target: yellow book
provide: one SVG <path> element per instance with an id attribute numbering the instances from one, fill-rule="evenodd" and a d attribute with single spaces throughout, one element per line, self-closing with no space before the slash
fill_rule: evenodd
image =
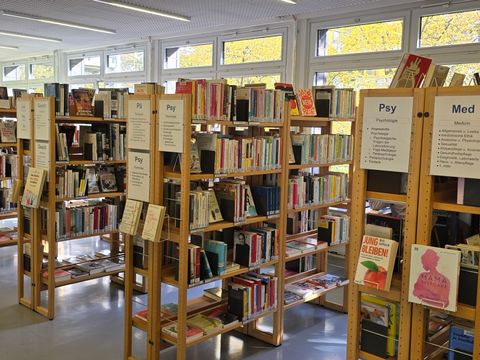
<path id="1" fill-rule="evenodd" d="M 149 204 L 145 220 L 145 222 L 142 234 L 142 238 L 146 240 L 150 240 L 151 241 L 156 242 L 160 241 L 160 231 L 162 230 L 166 207 L 157 205 Z"/>
<path id="2" fill-rule="evenodd" d="M 35 208 L 39 207 L 43 189 L 45 182 L 47 173 L 46 170 L 30 167 L 28 173 L 27 180 L 22 198 L 22 205 L 28 207 Z"/>
<path id="3" fill-rule="evenodd" d="M 143 203 L 140 201 L 133 200 L 127 198 L 120 226 L 119 225 L 119 230 L 124 233 L 132 235 L 136 235 Z"/>

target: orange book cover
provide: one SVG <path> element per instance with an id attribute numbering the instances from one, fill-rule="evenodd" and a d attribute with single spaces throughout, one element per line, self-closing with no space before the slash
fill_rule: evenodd
<path id="1" fill-rule="evenodd" d="M 301 88 L 297 90 L 297 96 L 300 107 L 300 109 L 302 116 L 315 116 L 317 115 L 315 105 L 313 98 L 313 94 L 311 89 L 309 88 Z"/>

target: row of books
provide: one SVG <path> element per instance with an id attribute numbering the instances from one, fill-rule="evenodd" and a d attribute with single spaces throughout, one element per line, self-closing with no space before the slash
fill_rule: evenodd
<path id="1" fill-rule="evenodd" d="M 285 263 L 285 276 L 287 277 L 296 275 L 305 272 L 312 270 L 316 268 L 316 255 L 308 255 L 298 259 L 292 260 Z"/>
<path id="2" fill-rule="evenodd" d="M 319 117 L 342 118 L 351 118 L 355 116 L 356 96 L 354 89 L 350 88 L 335 88 L 335 86 L 314 86 L 312 89 L 313 95 L 310 95 L 315 105 L 314 112 L 312 113 L 305 113 L 300 102 L 300 108 L 304 115 L 311 115 Z"/>
<path id="3" fill-rule="evenodd" d="M 335 245 L 345 243 L 349 241 L 349 235 L 350 217 L 346 215 L 322 215 L 317 223 L 317 236 L 318 240 L 325 241 L 329 245 Z"/>
<path id="4" fill-rule="evenodd" d="M 281 150 L 282 142 L 279 136 L 239 137 L 234 137 L 226 135 L 201 133 L 197 133 L 195 137 L 195 143 L 192 144 L 192 159 L 200 159 L 199 163 L 192 162 L 192 172 L 199 172 L 221 174 L 233 172 L 245 172 L 253 170 L 267 170 L 280 168 L 281 164 Z"/>
<path id="5" fill-rule="evenodd" d="M 318 296 L 325 292 L 334 288 L 348 284 L 348 279 L 338 276 L 330 274 L 323 274 L 317 276 L 311 277 L 307 279 L 294 282 L 285 286 L 285 303 L 287 304 L 301 299 L 305 299 L 312 296 Z"/>
<path id="6" fill-rule="evenodd" d="M 13 154 L 5 153 L 1 153 L 0 156 L 0 177 L 5 177 L 16 178 L 17 176 L 17 155 Z"/>
<path id="7" fill-rule="evenodd" d="M 125 167 L 120 166 L 115 168 L 111 167 L 89 167 L 72 166 L 65 168 L 58 168 L 56 171 L 56 198 L 72 197 L 80 198 L 90 194 L 125 191 Z"/>
<path id="8" fill-rule="evenodd" d="M 60 116 L 68 116 L 70 113 L 70 103 L 71 101 L 69 95 L 69 84 L 51 83 L 44 83 L 44 96 L 46 97 L 50 96 L 54 97 L 55 101 L 55 115 Z"/>
<path id="9" fill-rule="evenodd" d="M 82 236 L 92 234 L 92 236 L 97 233 L 115 230 L 118 228 L 118 205 L 111 204 L 106 200 L 101 201 L 79 201 L 67 206 L 63 205 L 57 208 L 55 215 L 56 231 L 56 237 L 58 241 L 64 240 L 76 236 Z M 42 215 L 43 219 L 42 223 L 45 227 L 47 223 L 47 213 L 43 210 Z"/>
<path id="10" fill-rule="evenodd" d="M 320 241 L 315 237 L 307 237 L 305 238 L 300 238 L 299 240 L 289 241 L 286 244 L 286 256 L 288 257 L 295 256 L 306 253 L 319 250 L 328 248 L 328 243 L 324 241 Z"/>
<path id="11" fill-rule="evenodd" d="M 345 161 L 351 161 L 353 156 L 353 138 L 351 135 L 331 134 L 298 134 L 292 133 L 291 138 L 293 154 L 295 164 L 312 164 L 310 163 L 322 164 Z"/>
<path id="12" fill-rule="evenodd" d="M 63 268 L 55 269 L 54 272 L 55 281 L 58 282 L 85 277 L 103 272 L 122 271 L 125 269 L 125 264 L 123 259 L 115 261 L 106 259 L 98 261 L 90 262 L 86 262 L 78 264 L 71 268 Z M 41 276 L 46 280 L 48 280 L 48 271 L 44 271 Z"/>
<path id="13" fill-rule="evenodd" d="M 348 178 L 348 174 L 342 173 L 330 173 L 323 175 L 312 175 L 308 173 L 290 176 L 288 187 L 288 205 L 289 209 L 296 209 L 311 205 L 325 204 L 347 200 L 348 196 L 348 191 L 349 185 Z"/>
<path id="14" fill-rule="evenodd" d="M 116 89 L 112 88 L 113 89 L 99 89 L 98 93 L 94 96 L 94 108 L 95 116 L 99 116 L 106 119 L 115 118 L 127 118 L 127 97 L 129 94 L 129 88 L 120 88 Z"/>
<path id="15" fill-rule="evenodd" d="M 0 212 L 7 212 L 15 210 L 17 207 L 17 203 L 13 201 L 12 197 L 13 193 L 13 189 L 9 188 L 5 188 L 0 191 Z M 12 181 L 7 181 L 10 182 Z"/>
<path id="16" fill-rule="evenodd" d="M 297 212 L 292 214 L 288 214 L 287 219 L 287 234 L 290 235 L 301 233 L 317 229 L 319 219 L 324 214 L 318 209 L 314 209 L 312 210 L 308 210 Z"/>
<path id="17" fill-rule="evenodd" d="M 238 87 L 234 85 L 228 85 L 226 80 L 197 80 L 179 79 L 176 84 L 176 94 L 192 94 L 192 118 L 195 120 L 221 120 L 239 122 L 283 121 L 284 115 L 284 95 L 282 91 L 266 89 L 264 85 L 253 87 Z"/>
<path id="18" fill-rule="evenodd" d="M 274 276 L 249 272 L 248 274 L 232 277 L 228 289 L 228 311 L 237 316 L 240 321 L 246 321 L 267 311 L 273 310 L 277 308 L 278 300 L 278 278 Z"/>

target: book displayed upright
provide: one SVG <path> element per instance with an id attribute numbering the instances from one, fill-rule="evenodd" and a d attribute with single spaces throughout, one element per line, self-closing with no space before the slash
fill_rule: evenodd
<path id="1" fill-rule="evenodd" d="M 393 79 L 390 85 L 390 88 L 411 88 L 420 87 L 427 73 L 432 62 L 430 58 L 419 56 L 414 54 L 406 53 L 403 57 L 397 69 Z"/>
<path id="2" fill-rule="evenodd" d="M 47 173 L 44 169 L 40 169 L 32 167 L 30 167 L 28 171 L 27 181 L 26 182 L 21 204 L 26 207 L 37 208 L 39 207 L 44 185 L 45 183 Z"/>

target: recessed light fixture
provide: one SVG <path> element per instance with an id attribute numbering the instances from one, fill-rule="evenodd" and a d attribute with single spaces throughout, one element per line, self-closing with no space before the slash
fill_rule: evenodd
<path id="1" fill-rule="evenodd" d="M 291 4 L 297 4 L 297 1 L 295 0 L 280 0 L 280 1 Z"/>
<path id="2" fill-rule="evenodd" d="M 0 44 L 0 49 L 4 49 L 15 50 L 19 48 L 15 46 L 3 45 Z"/>
<path id="3" fill-rule="evenodd" d="M 104 4 L 135 11 L 165 17 L 177 20 L 184 21 L 191 21 L 191 18 L 186 16 L 176 14 L 146 7 L 134 5 L 129 4 L 114 0 L 93 0 L 93 1 Z"/>
<path id="4" fill-rule="evenodd" d="M 54 42 L 58 43 L 63 41 L 61 39 L 53 38 L 46 37 L 33 35 L 20 33 L 12 32 L 1 30 L 0 31 L 0 35 L 15 37 L 29 39 L 45 41 L 50 42 Z"/>
<path id="5" fill-rule="evenodd" d="M 113 30 L 92 26 L 85 25 L 66 21 L 48 18 L 27 14 L 7 10 L 3 10 L 1 13 L 6 16 L 35 21 L 44 23 L 57 25 L 75 28 L 92 31 L 111 34 L 117 33 Z"/>

